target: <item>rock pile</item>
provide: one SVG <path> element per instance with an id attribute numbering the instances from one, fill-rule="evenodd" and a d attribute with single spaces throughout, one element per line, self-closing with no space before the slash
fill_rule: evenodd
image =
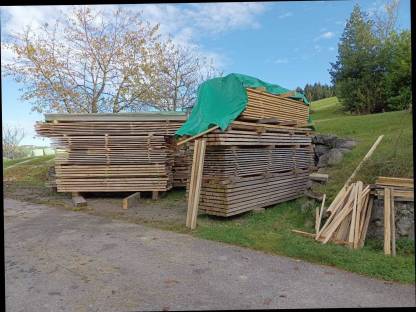
<path id="1" fill-rule="evenodd" d="M 319 168 L 330 166 L 337 164 L 341 162 L 344 154 L 349 152 L 353 148 L 355 147 L 357 143 L 355 140 L 350 139 L 338 138 L 336 135 L 326 134 L 324 135 L 316 135 L 312 138 L 312 142 L 314 145 L 315 165 Z"/>

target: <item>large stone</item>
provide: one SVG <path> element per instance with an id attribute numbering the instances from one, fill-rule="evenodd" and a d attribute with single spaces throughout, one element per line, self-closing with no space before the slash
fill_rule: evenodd
<path id="1" fill-rule="evenodd" d="M 357 142 L 353 140 L 349 139 L 346 139 L 338 138 L 335 143 L 335 146 L 336 148 L 349 149 L 349 150 L 353 148 L 357 145 Z"/>
<path id="2" fill-rule="evenodd" d="M 332 148 L 336 146 L 337 136 L 330 134 L 317 134 L 319 135 L 315 135 L 312 139 L 312 143 L 317 144 L 326 145 Z"/>
<path id="3" fill-rule="evenodd" d="M 319 168 L 329 166 L 335 165 L 341 162 L 343 158 L 343 153 L 338 149 L 334 148 L 329 151 L 329 152 L 325 154 L 320 157 L 317 165 Z"/>
<path id="4" fill-rule="evenodd" d="M 317 144 L 316 146 L 315 144 L 314 150 L 315 154 L 318 158 L 328 152 L 330 149 L 329 147 L 325 145 Z"/>

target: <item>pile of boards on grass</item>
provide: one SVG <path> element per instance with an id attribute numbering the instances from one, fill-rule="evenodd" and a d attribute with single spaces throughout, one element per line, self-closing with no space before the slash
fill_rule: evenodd
<path id="1" fill-rule="evenodd" d="M 55 161 L 55 182 L 58 192 L 137 192 L 144 191 L 161 192 L 169 190 L 172 186 L 172 170 L 174 159 L 175 145 L 173 141 L 173 135 L 186 119 L 185 113 L 131 113 L 99 114 L 45 114 L 45 122 L 38 122 L 35 127 L 37 134 L 41 136 L 51 138 L 53 146 L 58 149 Z"/>
<path id="2" fill-rule="evenodd" d="M 320 241 L 325 244 L 330 240 L 336 243 L 345 244 L 352 248 L 356 249 L 361 248 L 364 244 L 373 205 L 373 197 L 370 197 L 370 185 L 364 187 L 363 182 L 358 181 L 349 185 L 347 189 L 338 195 L 325 212 L 329 215 L 324 225 L 320 229 L 320 220 L 322 216 L 323 206 L 316 220 L 316 235 L 315 239 Z"/>
<path id="3" fill-rule="evenodd" d="M 396 248 L 395 211 L 395 201 L 414 201 L 414 186 L 413 179 L 390 177 L 377 177 L 375 185 L 370 186 L 372 187 L 372 192 L 376 198 L 383 198 L 384 204 L 384 254 L 396 256 Z"/>
<path id="4" fill-rule="evenodd" d="M 179 145 L 191 140 L 195 139 L 191 179 L 187 182 L 188 206 L 187 227 L 195 228 L 198 208 L 207 214 L 227 217 L 297 198 L 304 195 L 309 179 L 309 172 L 313 162 L 313 154 L 311 136 L 312 130 L 304 127 L 308 124 L 309 108 L 301 101 L 290 99 L 291 94 L 283 95 L 276 95 L 265 92 L 264 88 L 255 89 L 247 88 L 248 101 L 245 109 L 240 115 L 225 131 L 221 131 L 215 126 L 196 136 L 180 141 Z"/>
<path id="5" fill-rule="evenodd" d="M 370 193 L 371 190 L 370 185 L 364 187 L 363 181 L 358 181 L 351 183 L 362 166 L 371 156 L 384 136 L 380 135 L 348 179 L 325 212 L 327 219 L 321 228 L 321 223 L 324 212 L 326 194 L 323 198 L 321 208 L 316 210 L 315 229 L 315 234 L 296 230 L 292 230 L 299 234 L 312 237 L 325 244 L 329 241 L 339 244 L 343 244 L 355 249 L 363 247 L 371 215 L 374 199 Z"/>

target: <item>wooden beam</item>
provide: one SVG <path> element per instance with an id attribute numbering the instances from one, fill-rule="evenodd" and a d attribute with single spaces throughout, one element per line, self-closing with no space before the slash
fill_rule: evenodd
<path id="1" fill-rule="evenodd" d="M 140 192 L 135 192 L 122 200 L 122 207 L 123 209 L 127 209 L 131 207 L 135 204 L 140 200 Z"/>
<path id="2" fill-rule="evenodd" d="M 74 196 L 73 195 L 72 200 L 74 207 L 82 207 L 87 206 L 87 201 L 83 198 L 85 197 L 78 195 L 80 196 Z"/>
<path id="3" fill-rule="evenodd" d="M 317 221 L 315 226 L 316 234 L 319 232 L 320 228 L 320 226 L 323 214 L 325 202 L 326 197 L 326 193 L 325 195 L 324 193 L 321 206 L 319 213 L 319 217 L 318 215 Z"/>
<path id="4" fill-rule="evenodd" d="M 197 140 L 200 141 L 198 148 L 199 149 L 197 163 L 195 167 L 196 169 L 194 184 L 193 186 L 195 189 L 193 193 L 194 197 L 191 208 L 191 213 L 190 226 L 191 230 L 196 228 L 196 224 L 198 211 L 199 202 L 202 179 L 204 161 L 205 155 L 206 143 L 206 139 L 200 138 Z"/>
<path id="5" fill-rule="evenodd" d="M 384 254 L 387 255 L 391 255 L 391 189 L 389 188 L 385 188 L 384 205 Z"/>
<path id="6" fill-rule="evenodd" d="M 329 177 L 329 175 L 327 174 L 315 173 L 311 173 L 309 176 L 310 179 L 316 181 L 323 182 L 327 182 L 327 181 Z"/>
<path id="7" fill-rule="evenodd" d="M 384 137 L 384 135 L 380 135 L 377 139 L 373 145 L 364 157 L 351 175 L 346 182 L 345 185 L 348 185 L 356 175 L 364 163 L 364 162 L 368 160 L 374 152 L 376 148 Z"/>
<path id="8" fill-rule="evenodd" d="M 220 127 L 217 125 L 216 125 L 198 134 L 183 140 L 180 141 L 175 145 L 179 146 L 183 144 L 192 140 L 194 140 L 199 137 L 211 132 Z"/>
<path id="9" fill-rule="evenodd" d="M 392 195 L 391 197 L 390 203 L 391 207 L 391 222 L 390 220 L 391 226 L 391 248 L 392 256 L 396 256 L 396 238 L 395 234 L 396 230 L 395 223 L 395 212 L 394 199 Z"/>

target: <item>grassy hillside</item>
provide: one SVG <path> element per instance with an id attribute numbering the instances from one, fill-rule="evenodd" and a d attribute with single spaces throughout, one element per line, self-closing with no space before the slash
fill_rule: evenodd
<path id="1" fill-rule="evenodd" d="M 330 179 L 326 189 L 327 193 L 331 198 L 339 189 L 348 178 L 376 140 L 379 135 L 384 135 L 383 139 L 368 162 L 367 161 L 358 174 L 356 178 L 366 183 L 373 183 L 377 176 L 413 177 L 413 149 L 412 126 L 412 114 L 405 111 L 392 112 L 368 115 L 354 116 L 342 112 L 340 102 L 334 97 L 312 103 L 311 108 L 313 112 L 311 114 L 317 133 L 329 133 L 344 137 L 352 138 L 358 140 L 358 145 L 350 153 L 346 155 L 342 163 L 327 170 L 330 175 Z"/>

